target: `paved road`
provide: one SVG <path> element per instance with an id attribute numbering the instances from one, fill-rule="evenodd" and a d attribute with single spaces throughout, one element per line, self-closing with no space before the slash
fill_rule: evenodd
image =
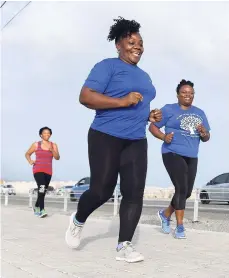
<path id="1" fill-rule="evenodd" d="M 115 261 L 119 221 L 117 217 L 109 220 L 99 219 L 91 217 L 83 229 L 81 245 L 77 250 L 72 250 L 67 247 L 64 240 L 64 235 L 70 219 L 65 215 L 54 213 L 49 217 L 42 219 L 35 217 L 28 208 L 9 206 L 3 207 L 1 213 L 2 218 L 1 265 L 2 277 L 7 278 L 106 278 L 118 278 L 122 277 L 129 278 L 191 278 L 195 277 L 208 278 L 229 278 L 228 251 L 229 233 L 206 232 L 187 229 L 187 240 L 176 240 L 170 235 L 163 235 L 157 227 L 152 225 L 139 225 L 136 230 L 133 242 L 139 252 L 145 256 L 145 261 L 137 264 L 131 264 Z"/>

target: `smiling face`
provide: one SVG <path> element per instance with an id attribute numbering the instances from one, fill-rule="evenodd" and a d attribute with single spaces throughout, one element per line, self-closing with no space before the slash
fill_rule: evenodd
<path id="1" fill-rule="evenodd" d="M 134 33 L 124 38 L 122 38 L 117 44 L 116 42 L 116 47 L 119 53 L 119 58 L 125 62 L 131 64 L 135 65 L 139 62 L 144 51 L 143 45 L 143 41 L 141 35 L 138 33 Z"/>
<path id="2" fill-rule="evenodd" d="M 41 132 L 43 133 L 39 136 L 45 141 L 48 141 L 51 136 L 50 130 L 46 129 L 45 129 Z"/>
<path id="3" fill-rule="evenodd" d="M 187 85 L 183 85 L 180 89 L 177 95 L 178 100 L 179 104 L 184 106 L 187 107 L 191 106 L 194 98 L 194 90 L 191 86 Z"/>

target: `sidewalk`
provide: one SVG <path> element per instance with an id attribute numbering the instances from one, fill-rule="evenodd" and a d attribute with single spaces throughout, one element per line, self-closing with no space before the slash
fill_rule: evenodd
<path id="1" fill-rule="evenodd" d="M 63 214 L 59 214 L 55 213 L 44 219 L 36 218 L 29 209 L 23 208 L 7 207 L 1 206 L 2 234 L 1 248 L 2 256 L 2 278 L 69 278 L 73 277 L 82 278 L 136 278 L 140 277 L 157 278 L 229 278 L 229 265 L 228 261 L 229 251 L 229 233 L 208 232 L 191 230 L 187 230 L 187 240 L 176 240 L 170 235 L 165 235 L 159 232 L 159 227 L 150 225 L 139 225 L 136 231 L 134 242 L 138 250 L 144 254 L 145 258 L 145 262 L 134 264 L 129 264 L 122 262 L 116 262 L 114 258 L 118 231 L 118 218 L 111 221 L 91 217 L 88 221 L 83 232 L 83 237 L 80 250 L 72 250 L 67 247 L 64 240 L 65 232 L 69 222 L 69 217 Z"/>

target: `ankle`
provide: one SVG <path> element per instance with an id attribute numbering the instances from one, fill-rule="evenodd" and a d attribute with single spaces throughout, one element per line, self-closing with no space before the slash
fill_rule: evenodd
<path id="1" fill-rule="evenodd" d="M 167 211 L 168 210 L 163 210 L 162 212 L 162 216 L 165 218 L 169 219 L 171 216 Z"/>
<path id="2" fill-rule="evenodd" d="M 81 227 L 85 224 L 84 223 L 77 220 L 75 216 L 73 219 L 73 223 L 77 226 Z"/>
<path id="3" fill-rule="evenodd" d="M 180 230 L 178 231 L 183 232 L 184 230 L 184 225 L 182 224 L 177 224 L 177 230 Z"/>
<path id="4" fill-rule="evenodd" d="M 125 241 L 123 242 L 118 242 L 118 244 L 116 248 L 116 251 L 120 251 L 123 247 L 125 247 L 132 244 L 131 243 L 130 241 Z"/>
<path id="5" fill-rule="evenodd" d="M 116 251 L 120 251 L 123 247 L 123 242 L 119 242 L 116 248 Z"/>

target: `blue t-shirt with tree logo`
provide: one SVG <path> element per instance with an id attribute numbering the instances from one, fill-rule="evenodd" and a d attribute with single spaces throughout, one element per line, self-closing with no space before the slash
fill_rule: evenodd
<path id="1" fill-rule="evenodd" d="M 166 153 L 170 152 L 179 154 L 180 155 L 193 158 L 198 157 L 200 138 L 199 132 L 197 130 L 197 126 L 201 124 L 209 131 L 210 127 L 206 116 L 204 112 L 200 109 L 192 105 L 188 110 L 183 110 L 178 103 L 173 104 L 167 104 L 161 109 L 162 113 L 162 120 L 158 123 L 154 124 L 159 128 L 165 127 L 165 133 L 167 134 L 173 132 L 174 134 L 172 142 L 168 144 L 169 143 L 164 142 L 162 146 L 162 153 Z"/>

